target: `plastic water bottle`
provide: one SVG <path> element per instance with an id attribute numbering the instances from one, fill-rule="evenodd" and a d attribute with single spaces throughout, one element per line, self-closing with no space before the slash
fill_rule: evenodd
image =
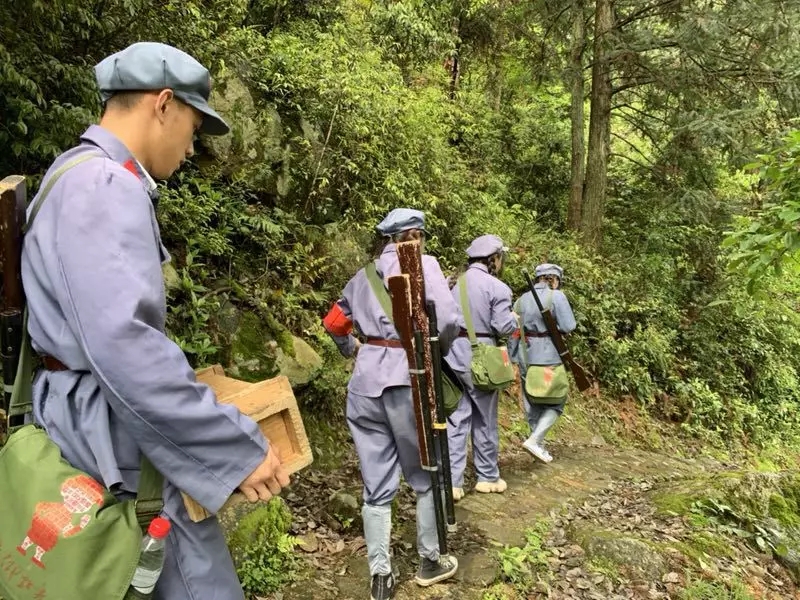
<path id="1" fill-rule="evenodd" d="M 170 530 L 171 523 L 166 519 L 161 517 L 157 517 L 152 520 L 142 541 L 139 561 L 133 576 L 129 590 L 124 599 L 129 600 L 144 600 L 152 598 L 154 588 L 163 568 L 165 555 L 165 540 Z"/>

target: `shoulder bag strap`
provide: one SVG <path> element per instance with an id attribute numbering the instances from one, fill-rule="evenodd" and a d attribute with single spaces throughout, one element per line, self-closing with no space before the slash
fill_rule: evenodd
<path id="1" fill-rule="evenodd" d="M 478 345 L 478 343 L 475 331 L 469 303 L 466 282 L 466 272 L 459 280 L 460 301 L 470 343 L 474 347 Z"/>
<path id="2" fill-rule="evenodd" d="M 373 291 L 390 322 L 393 323 L 393 312 L 391 298 L 383 283 L 382 279 L 378 275 L 376 266 L 374 260 L 365 267 L 366 277 Z"/>

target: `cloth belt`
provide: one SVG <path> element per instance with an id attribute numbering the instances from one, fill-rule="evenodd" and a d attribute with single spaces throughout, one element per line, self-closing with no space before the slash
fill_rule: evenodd
<path id="1" fill-rule="evenodd" d="M 366 343 L 369 345 L 391 348 L 402 348 L 404 347 L 401 341 L 397 339 L 368 338 Z"/>
<path id="2" fill-rule="evenodd" d="M 52 371 L 65 371 L 70 369 L 59 360 L 51 356 L 41 355 L 40 358 L 42 362 L 43 367 L 47 370 Z"/>
<path id="3" fill-rule="evenodd" d="M 525 330 L 525 335 L 526 339 L 529 338 L 544 338 L 549 337 L 549 333 L 547 332 L 538 332 Z"/>
<path id="4" fill-rule="evenodd" d="M 495 336 L 490 333 L 480 332 L 476 332 L 475 335 L 479 338 L 494 338 Z M 458 337 L 469 337 L 467 330 L 461 328 Z"/>

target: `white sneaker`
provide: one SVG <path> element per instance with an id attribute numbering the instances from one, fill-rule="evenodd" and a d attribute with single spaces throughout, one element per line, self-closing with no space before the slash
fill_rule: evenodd
<path id="1" fill-rule="evenodd" d="M 535 457 L 545 463 L 548 463 L 552 461 L 552 456 L 541 446 L 535 442 L 532 438 L 528 438 L 524 443 L 523 441 L 523 447 L 531 453 Z"/>
<path id="2" fill-rule="evenodd" d="M 462 487 L 453 487 L 452 490 L 453 502 L 457 502 L 463 498 L 464 496 L 464 491 Z"/>

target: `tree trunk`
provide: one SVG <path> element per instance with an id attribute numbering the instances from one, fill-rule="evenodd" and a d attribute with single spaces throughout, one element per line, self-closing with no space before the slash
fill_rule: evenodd
<path id="1" fill-rule="evenodd" d="M 567 214 L 567 229 L 574 231 L 580 231 L 581 221 L 585 167 L 584 138 L 584 85 L 582 57 L 585 38 L 583 0 L 572 0 L 573 23 L 570 62 L 571 96 L 571 128 L 572 142 L 571 165 L 571 191 Z"/>
<path id="2" fill-rule="evenodd" d="M 452 58 L 451 67 L 449 97 L 450 101 L 454 101 L 456 96 L 460 74 L 460 48 L 461 44 L 459 40 L 456 44 Z M 451 23 L 451 33 L 455 39 L 459 39 L 460 31 L 459 32 L 460 24 L 459 12 L 456 10 Z"/>
<path id="3" fill-rule="evenodd" d="M 587 158 L 586 181 L 581 219 L 581 233 L 585 242 L 596 248 L 602 242 L 602 225 L 607 182 L 607 167 L 610 137 L 610 120 L 612 89 L 611 80 L 611 62 L 609 56 L 613 18 L 612 0 L 596 0 L 594 46 L 590 113 L 590 126 Z"/>

